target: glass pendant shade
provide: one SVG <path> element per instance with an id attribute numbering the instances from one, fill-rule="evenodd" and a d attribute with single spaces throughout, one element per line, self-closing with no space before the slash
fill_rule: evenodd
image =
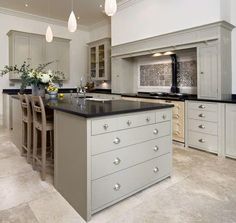
<path id="1" fill-rule="evenodd" d="M 72 11 L 69 17 L 68 24 L 68 30 L 71 32 L 75 32 L 77 29 L 77 22 L 74 12 Z"/>
<path id="2" fill-rule="evenodd" d="M 46 41 L 48 42 L 52 42 L 53 40 L 53 35 L 52 30 L 50 26 L 48 26 L 46 32 Z"/>
<path id="3" fill-rule="evenodd" d="M 112 16 L 116 13 L 117 9 L 117 4 L 116 0 L 105 0 L 105 12 L 108 16 Z"/>

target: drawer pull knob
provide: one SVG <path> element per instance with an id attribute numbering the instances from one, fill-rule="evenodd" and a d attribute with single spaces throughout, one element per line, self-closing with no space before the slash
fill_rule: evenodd
<path id="1" fill-rule="evenodd" d="M 163 115 L 162 117 L 164 121 L 165 120 L 167 116 L 164 114 Z"/>
<path id="2" fill-rule="evenodd" d="M 114 138 L 116 139 L 112 142 L 115 144 L 119 144 L 121 140 L 117 137 L 118 138 Z"/>
<path id="3" fill-rule="evenodd" d="M 157 146 L 155 146 L 154 149 L 155 152 L 159 151 L 159 147 Z"/>
<path id="4" fill-rule="evenodd" d="M 158 167 L 155 167 L 153 170 L 154 173 L 158 173 L 159 171 Z"/>
<path id="5" fill-rule="evenodd" d="M 118 183 L 116 183 L 113 188 L 115 192 L 116 191 L 119 191 L 121 187 L 122 186 Z"/>
<path id="6" fill-rule="evenodd" d="M 148 122 L 150 122 L 150 117 L 147 117 L 146 120 Z"/>
<path id="7" fill-rule="evenodd" d="M 116 158 L 113 163 L 115 165 L 119 165 L 121 161 L 119 158 Z"/>
<path id="8" fill-rule="evenodd" d="M 199 125 L 200 130 L 201 129 L 205 129 L 205 126 L 203 125 Z"/>
<path id="9" fill-rule="evenodd" d="M 107 125 L 109 124 L 104 124 L 104 126 L 103 126 L 105 130 L 107 130 L 109 126 Z"/>
<path id="10" fill-rule="evenodd" d="M 200 144 L 201 143 L 205 143 L 206 141 L 203 139 L 199 139 Z"/>
<path id="11" fill-rule="evenodd" d="M 129 119 L 127 122 L 128 127 L 129 125 L 130 127 L 132 123 Z"/>
<path id="12" fill-rule="evenodd" d="M 159 129 L 154 129 L 153 134 L 156 135 L 157 135 L 159 131 L 157 130 Z"/>
<path id="13" fill-rule="evenodd" d="M 205 118 L 205 115 L 203 114 L 199 114 L 200 119 L 201 118 Z"/>
<path id="14" fill-rule="evenodd" d="M 204 105 L 200 105 L 199 108 L 201 109 L 205 109 L 205 106 Z"/>

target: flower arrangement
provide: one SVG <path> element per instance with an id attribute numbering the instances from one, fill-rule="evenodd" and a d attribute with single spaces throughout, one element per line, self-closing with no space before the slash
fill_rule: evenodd
<path id="1" fill-rule="evenodd" d="M 53 84 L 51 82 L 47 88 L 47 92 L 51 93 L 52 92 L 56 92 L 57 94 L 58 90 L 58 88 Z"/>
<path id="2" fill-rule="evenodd" d="M 22 91 L 28 86 L 42 86 L 46 87 L 51 83 L 57 83 L 60 85 L 62 80 L 64 79 L 64 75 L 61 71 L 56 71 L 46 70 L 47 67 L 54 62 L 53 60 L 53 62 L 45 63 L 46 64 L 41 64 L 37 67 L 35 69 L 31 68 L 30 64 L 28 64 L 25 62 L 22 64 L 20 68 L 17 65 L 13 66 L 5 66 L 3 70 L 0 71 L 0 75 L 2 76 L 11 72 L 14 72 L 18 74 L 21 80 L 21 91 Z"/>

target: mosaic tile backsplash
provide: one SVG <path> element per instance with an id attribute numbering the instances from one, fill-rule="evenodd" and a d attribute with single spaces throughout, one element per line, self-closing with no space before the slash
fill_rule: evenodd
<path id="1" fill-rule="evenodd" d="M 154 86 L 171 86 L 172 82 L 172 64 L 170 63 L 163 63 L 161 64 L 156 64 L 140 65 L 140 86 L 144 86 L 145 87 L 149 86 L 153 87 Z M 177 76 L 178 86 L 181 87 L 196 87 L 197 85 L 197 64 L 196 60 L 190 60 L 188 61 L 184 61 L 178 62 L 178 72 Z"/>

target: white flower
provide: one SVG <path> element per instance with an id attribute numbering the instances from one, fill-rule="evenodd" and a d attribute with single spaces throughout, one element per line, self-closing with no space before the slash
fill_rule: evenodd
<path id="1" fill-rule="evenodd" d="M 45 84 L 50 82 L 50 80 L 51 80 L 49 75 L 46 73 L 42 73 L 41 76 L 41 82 Z"/>

